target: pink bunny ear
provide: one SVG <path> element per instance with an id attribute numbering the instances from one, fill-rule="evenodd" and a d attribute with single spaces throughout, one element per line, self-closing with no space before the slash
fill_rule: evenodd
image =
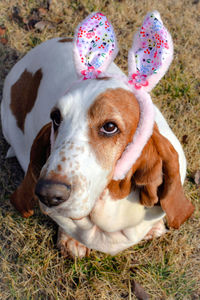
<path id="1" fill-rule="evenodd" d="M 84 20 L 79 24 L 75 32 L 74 43 L 74 56 L 76 69 L 79 76 L 83 77 L 83 79 L 89 79 L 98 77 L 102 72 L 105 72 L 109 64 L 113 61 L 117 54 L 118 50 L 117 44 L 114 31 L 112 26 L 104 14 L 97 12 L 90 15 Z"/>
<path id="2" fill-rule="evenodd" d="M 163 76 L 166 72 L 173 58 L 173 44 L 171 36 L 167 30 L 164 26 L 160 17 L 160 15 L 156 10 L 146 16 L 142 26 L 139 31 L 135 35 L 132 47 L 129 53 L 128 63 L 129 67 L 129 83 L 133 85 L 135 89 L 140 89 L 142 87 L 148 92 L 152 90 L 152 89 Z"/>

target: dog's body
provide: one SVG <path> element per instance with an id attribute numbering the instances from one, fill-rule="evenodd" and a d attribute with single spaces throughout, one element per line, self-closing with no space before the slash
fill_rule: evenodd
<path id="1" fill-rule="evenodd" d="M 133 166 L 124 181 L 113 181 L 112 178 L 115 164 L 135 131 L 138 123 L 139 109 L 136 99 L 130 91 L 129 87 L 119 78 L 123 76 L 122 72 L 113 62 L 106 73 L 118 75 L 113 78 L 105 78 L 80 81 L 76 73 L 73 58 L 73 44 L 70 39 L 55 38 L 44 43 L 33 49 L 21 60 L 15 65 L 7 77 L 5 83 L 1 108 L 3 133 L 7 141 L 11 146 L 8 155 L 15 154 L 26 174 L 24 186 L 30 183 L 29 174 L 34 157 L 41 155 L 38 145 L 42 139 L 44 131 L 48 130 L 51 142 L 51 154 L 46 164 L 44 160 L 36 175 L 32 176 L 35 185 L 40 172 L 40 183 L 36 189 L 41 199 L 41 209 L 53 219 L 60 227 L 59 239 L 58 243 L 63 252 L 68 251 L 74 255 L 84 256 L 87 252 L 87 248 L 114 254 L 142 240 L 149 232 L 151 236 L 160 235 L 166 231 L 162 221 L 165 215 L 160 205 L 153 206 L 158 200 L 144 206 L 140 198 L 141 187 L 147 184 L 147 199 L 157 199 L 157 187 L 162 184 L 162 167 L 166 169 L 164 162 L 172 158 L 162 158 L 161 173 L 158 177 L 151 196 L 151 180 L 145 183 L 135 175 L 135 184 L 132 184 L 132 176 L 137 173 Z M 154 156 L 149 149 L 154 149 L 158 136 L 162 139 L 156 155 L 160 155 L 170 144 L 175 157 L 178 153 L 177 167 L 174 167 L 174 173 L 180 173 L 181 184 L 183 184 L 186 172 L 186 160 L 181 145 L 173 133 L 159 110 L 155 106 L 155 128 L 151 139 L 142 153 L 141 157 L 148 153 L 147 165 Z M 28 198 L 22 201 L 30 202 L 30 191 L 16 194 L 15 193 L 13 203 L 21 212 L 25 216 L 32 214 L 32 204 L 25 209 L 21 205 L 21 198 Z M 62 118 L 61 124 L 47 125 L 50 121 L 50 113 L 54 107 L 61 112 Z M 119 124 L 120 131 L 109 136 L 103 125 L 108 120 Z M 50 196 L 63 201 L 59 204 L 49 204 Z M 193 208 L 185 206 L 185 197 L 182 206 L 191 214 Z M 174 191 L 179 199 L 180 183 Z M 164 209 L 168 215 L 171 208 Z M 189 215 L 184 215 L 181 224 Z M 173 185 L 173 178 L 168 185 Z M 177 213 L 173 218 L 178 220 Z M 164 187 L 164 194 L 168 193 Z M 119 138 L 124 129 L 124 134 Z M 156 190 L 156 198 L 153 191 Z M 32 151 L 30 160 L 31 146 Z"/>

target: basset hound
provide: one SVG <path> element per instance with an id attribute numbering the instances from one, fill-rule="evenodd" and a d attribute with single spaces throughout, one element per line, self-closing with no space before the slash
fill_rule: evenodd
<path id="1" fill-rule="evenodd" d="M 163 220 L 165 216 L 169 227 L 177 228 L 190 217 L 194 209 L 193 205 L 184 195 L 182 186 L 186 173 L 186 161 L 182 147 L 161 113 L 151 100 L 149 92 L 163 76 L 172 60 L 173 48 L 171 36 L 162 23 L 158 11 L 147 15 L 140 30 L 135 35 L 133 45 L 129 53 L 129 78 L 112 62 L 117 53 L 117 44 L 112 25 L 102 13 L 93 13 L 77 27 L 74 38 L 56 38 L 46 41 L 30 51 L 12 68 L 5 81 L 1 111 L 3 134 L 10 146 L 7 156 L 16 156 L 25 173 L 24 180 L 11 197 L 11 202 L 24 218 L 32 215 L 35 203 L 39 200 L 41 210 L 50 217 L 59 225 L 58 244 L 63 254 L 82 257 L 88 254 L 91 248 L 113 255 L 139 242 L 143 239 L 161 235 L 166 232 Z"/>

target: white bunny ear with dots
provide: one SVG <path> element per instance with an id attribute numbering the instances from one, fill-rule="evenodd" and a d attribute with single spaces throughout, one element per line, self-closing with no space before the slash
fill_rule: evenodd
<path id="1" fill-rule="evenodd" d="M 106 16 L 99 12 L 97 12 L 90 15 L 84 20 L 79 24 L 75 32 L 74 41 L 74 56 L 75 64 L 78 75 L 84 79 L 88 79 L 97 78 L 100 74 L 105 72 L 109 65 L 115 58 L 117 54 L 118 50 L 117 43 L 114 31 L 112 26 L 106 17 Z"/>
<path id="2" fill-rule="evenodd" d="M 129 68 L 129 83 L 133 85 L 135 89 L 139 89 L 142 87 L 148 92 L 152 90 L 158 82 L 165 74 L 173 58 L 173 44 L 172 39 L 170 34 L 164 26 L 161 19 L 160 15 L 156 10 L 146 15 L 142 26 L 139 30 L 134 37 L 132 48 L 129 52 L 128 62 Z"/>
<path id="3" fill-rule="evenodd" d="M 140 120 L 132 142 L 128 145 L 120 158 L 117 162 L 115 168 L 113 178 L 115 180 L 123 179 L 141 154 L 144 147 L 152 134 L 153 130 L 155 115 L 154 107 L 149 93 L 159 80 L 163 77 L 171 62 L 173 57 L 173 45 L 171 37 L 167 30 L 164 26 L 158 12 L 155 11 L 146 15 L 142 26 L 134 37 L 132 48 L 129 52 L 128 62 L 129 70 L 129 84 L 133 91 L 138 101 L 140 108 Z"/>

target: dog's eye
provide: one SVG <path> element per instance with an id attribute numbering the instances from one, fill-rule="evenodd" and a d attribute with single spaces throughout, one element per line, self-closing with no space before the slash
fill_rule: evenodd
<path id="1" fill-rule="evenodd" d="M 60 125 L 61 121 L 61 115 L 59 110 L 56 110 L 52 111 L 50 116 L 53 123 L 54 130 L 57 130 Z"/>
<path id="2" fill-rule="evenodd" d="M 100 133 L 106 135 L 106 136 L 110 136 L 114 135 L 114 134 L 119 132 L 119 130 L 116 124 L 112 122 L 108 122 L 104 124 L 100 129 Z"/>

